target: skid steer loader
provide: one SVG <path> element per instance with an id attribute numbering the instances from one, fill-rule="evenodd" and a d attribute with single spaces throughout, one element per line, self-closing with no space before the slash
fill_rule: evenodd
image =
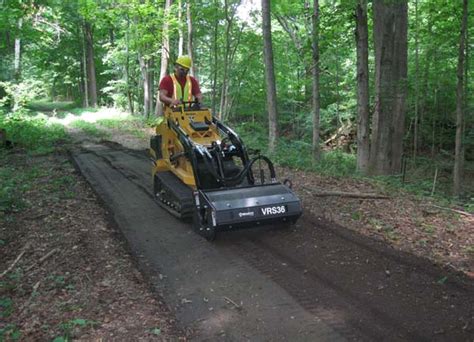
<path id="1" fill-rule="evenodd" d="M 267 224 L 293 223 L 303 214 L 300 201 L 290 188 L 292 184 L 288 181 L 281 183 L 277 181 L 273 164 L 268 158 L 259 154 L 252 158 L 239 137 L 233 130 L 212 116 L 211 111 L 194 102 L 186 102 L 174 108 L 166 107 L 163 119 L 156 127 L 156 134 L 150 138 L 150 153 L 153 164 L 152 172 L 154 196 L 158 203 L 172 214 L 181 219 L 192 218 L 194 229 L 208 240 L 214 240 L 217 232 L 247 227 L 254 227 Z"/>

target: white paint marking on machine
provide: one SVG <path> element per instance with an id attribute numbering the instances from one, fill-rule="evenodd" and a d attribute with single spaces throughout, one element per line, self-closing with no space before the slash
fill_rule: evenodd
<path id="1" fill-rule="evenodd" d="M 284 206 L 272 206 L 274 207 L 269 207 L 261 208 L 262 213 L 264 216 L 271 215 L 282 214 L 286 213 L 286 207 Z"/>
<path id="2" fill-rule="evenodd" d="M 254 212 L 240 212 L 239 215 L 239 217 L 244 217 L 248 216 L 252 217 L 254 216 Z"/>

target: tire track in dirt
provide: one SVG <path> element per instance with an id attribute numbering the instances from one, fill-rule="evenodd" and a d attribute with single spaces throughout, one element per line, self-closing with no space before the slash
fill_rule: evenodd
<path id="1" fill-rule="evenodd" d="M 114 150 L 95 144 L 73 155 L 80 169 L 113 214 L 119 228 L 128 241 L 133 254 L 155 289 L 159 290 L 180 321 L 181 328 L 194 328 L 196 340 L 223 341 L 249 340 L 256 341 L 264 340 L 285 341 L 295 338 L 305 341 L 343 341 L 343 337 L 321 321 L 317 321 L 280 287 L 253 268 L 227 248 L 209 243 L 191 231 L 190 225 L 177 221 L 158 207 L 151 199 L 143 185 L 151 182 L 146 173 L 139 170 L 147 170 L 146 160 L 140 156 L 125 153 L 121 155 Z M 133 174 L 138 171 L 138 176 L 128 177 Z M 239 304 L 240 308 L 235 306 L 232 301 Z"/>
<path id="2" fill-rule="evenodd" d="M 418 341 L 447 340 L 471 341 L 474 334 L 472 328 L 473 324 L 474 292 L 472 283 L 462 275 L 436 267 L 426 260 L 392 250 L 380 243 L 322 221 L 316 221 L 303 217 L 295 230 L 270 230 L 261 235 L 251 232 L 244 233 L 246 237 L 238 242 L 231 237 L 225 239 L 230 248 L 240 251 L 240 256 L 289 292 L 298 303 L 349 339 L 396 340 L 414 340 Z M 356 330 L 357 334 L 351 333 L 348 325 Z"/>
<path id="3" fill-rule="evenodd" d="M 303 217 L 294 229 L 279 229 L 263 228 L 219 234 L 217 241 L 206 251 L 207 242 L 197 245 L 205 257 L 211 259 L 216 256 L 212 248 L 229 260 L 227 265 L 238 273 L 245 273 L 246 263 L 286 291 L 305 311 L 326 324 L 349 340 L 390 340 L 437 341 L 450 340 L 469 341 L 474 338 L 473 318 L 474 298 L 473 284 L 458 274 L 433 266 L 427 261 L 389 248 L 381 242 L 372 240 L 326 222 Z M 146 155 L 119 146 L 107 145 L 107 149 L 90 152 L 131 182 L 151 199 L 151 177 L 147 178 Z M 273 304 L 274 309 L 285 311 L 290 318 L 299 316 L 296 307 L 276 298 Z M 121 152 L 136 159 L 135 165 L 141 165 L 139 170 L 124 164 Z"/>

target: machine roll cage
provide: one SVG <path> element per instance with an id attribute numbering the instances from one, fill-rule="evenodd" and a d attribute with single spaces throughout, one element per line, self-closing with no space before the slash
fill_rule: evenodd
<path id="1" fill-rule="evenodd" d="M 249 185 L 255 186 L 255 181 L 252 169 L 253 164 L 260 160 L 265 162 L 268 168 L 270 174 L 271 182 L 276 184 L 276 174 L 274 166 L 270 159 L 262 155 L 258 155 L 254 158 L 250 159 L 246 148 L 239 136 L 229 127 L 213 116 L 210 122 L 206 119 L 205 124 L 209 126 L 214 125 L 220 133 L 226 136 L 221 144 L 214 141 L 210 148 L 193 142 L 179 124 L 170 118 L 167 119 L 167 124 L 170 129 L 176 133 L 178 138 L 184 149 L 184 154 L 191 163 L 196 184 L 197 189 L 203 189 L 204 185 L 200 179 L 198 170 L 199 156 L 203 160 L 207 171 L 215 178 L 222 188 L 233 187 L 242 183 L 246 176 Z M 224 173 L 224 158 L 235 156 L 241 159 L 243 167 L 238 174 L 231 177 L 226 177 Z M 184 102 L 177 107 L 183 115 L 189 114 L 197 110 L 190 107 L 197 102 Z M 233 151 L 224 150 L 223 142 L 228 139 L 235 148 Z M 189 104 L 190 108 L 185 108 L 185 104 Z M 264 183 L 264 179 L 261 175 L 261 183 Z M 260 174 L 263 175 L 262 168 Z M 213 162 L 214 156 L 216 163 Z"/>

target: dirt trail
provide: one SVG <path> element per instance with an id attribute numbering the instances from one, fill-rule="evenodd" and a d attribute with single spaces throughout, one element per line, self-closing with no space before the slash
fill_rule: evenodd
<path id="1" fill-rule="evenodd" d="M 114 216 L 117 225 L 153 286 L 162 292 L 168 305 L 173 308 L 181 325 L 193 328 L 196 340 L 291 340 L 295 339 L 313 341 L 357 340 L 470 341 L 474 340 L 474 287 L 472 280 L 451 271 L 434 266 L 426 260 L 396 251 L 385 245 L 309 215 L 303 217 L 295 227 L 290 229 L 263 228 L 221 234 L 215 243 L 209 243 L 192 232 L 190 225 L 176 220 L 157 206 L 152 199 L 151 189 L 150 164 L 145 154 L 112 144 L 86 143 L 72 155 L 78 167 Z"/>

